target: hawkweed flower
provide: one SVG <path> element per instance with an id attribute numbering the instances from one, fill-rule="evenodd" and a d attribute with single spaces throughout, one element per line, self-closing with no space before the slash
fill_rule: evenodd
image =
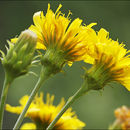
<path id="1" fill-rule="evenodd" d="M 32 121 L 34 123 L 26 123 L 21 126 L 21 129 L 46 129 L 47 127 L 52 121 L 61 109 L 65 103 L 64 98 L 62 98 L 60 102 L 57 106 L 53 105 L 54 97 L 54 95 L 47 94 L 46 99 L 46 101 L 43 101 L 43 93 L 40 93 L 40 96 L 36 95 L 28 110 L 26 114 L 26 117 L 29 117 Z M 54 129 L 73 129 L 80 129 L 84 127 L 85 125 L 85 123 L 84 123 L 78 119 L 75 113 L 75 112 L 72 111 L 72 108 L 69 108 L 64 114 L 61 118 L 56 124 L 54 127 Z M 20 114 L 25 106 L 25 105 L 28 100 L 29 96 L 25 95 L 27 96 L 23 96 L 20 100 L 20 106 L 15 107 L 11 106 L 8 103 L 6 106 L 6 110 L 12 113 Z"/>
<path id="2" fill-rule="evenodd" d="M 85 76 L 85 77 L 88 81 L 89 82 L 93 82 L 93 89 L 91 85 L 90 89 L 98 90 L 103 88 L 106 85 L 112 82 L 116 82 L 120 83 L 124 86 L 130 91 L 130 55 L 128 54 L 130 51 L 126 51 L 128 50 L 123 47 L 125 46 L 122 42 L 120 45 L 118 41 L 115 41 L 110 38 L 109 39 L 109 34 L 106 30 L 102 28 L 102 30 L 101 28 L 97 34 L 94 30 L 92 35 L 92 32 L 90 37 L 89 35 L 89 37 L 92 44 L 93 42 L 93 46 L 91 46 L 91 48 L 89 52 L 90 57 L 86 56 L 86 58 L 85 62 L 88 62 L 89 60 L 89 63 L 93 64 L 92 68 L 88 70 Z"/>
<path id="3" fill-rule="evenodd" d="M 37 41 L 37 49 L 39 49 L 46 50 L 45 54 L 41 55 L 41 60 L 42 68 L 39 80 L 31 94 L 29 99 L 24 109 L 15 125 L 14 129 L 18 129 L 18 127 L 24 116 L 33 98 L 39 89 L 43 82 L 51 76 L 61 71 L 64 65 L 67 64 L 72 64 L 72 62 L 77 61 L 83 60 L 84 55 L 87 53 L 88 49 L 89 41 L 88 43 L 88 38 L 86 37 L 87 33 L 92 33 L 90 32 L 94 29 L 90 28 L 97 23 L 92 23 L 88 26 L 84 25 L 83 27 L 82 22 L 82 20 L 78 18 L 71 22 L 70 17 L 70 11 L 66 17 L 65 14 L 61 13 L 60 9 L 62 5 L 60 4 L 55 13 L 50 9 L 50 4 L 48 4 L 48 7 L 46 15 L 43 14 L 43 11 L 38 12 L 34 14 L 33 18 L 34 24 L 29 27 L 30 30 L 36 33 L 38 38 Z M 15 43 L 17 39 L 13 39 Z"/>
<path id="4" fill-rule="evenodd" d="M 109 128 L 109 130 L 121 129 L 122 130 L 129 130 L 130 128 L 130 109 L 128 107 L 124 106 L 121 107 L 116 109 L 114 113 L 115 113 L 116 120 L 115 121 Z"/>
<path id="5" fill-rule="evenodd" d="M 26 30 L 22 32 L 20 36 L 19 36 L 17 41 L 16 44 L 14 44 L 8 41 L 9 47 L 10 48 L 5 47 L 7 48 L 7 53 L 5 56 L 4 52 L 1 51 L 2 55 L 1 61 L 5 71 L 5 79 L 1 96 L 0 109 L 0 129 L 2 129 L 2 124 L 4 109 L 6 99 L 8 91 L 8 89 L 14 79 L 18 77 L 27 73 L 29 68 L 31 65 L 33 58 L 36 44 L 37 38 L 36 34 L 33 32 L 29 30 Z"/>

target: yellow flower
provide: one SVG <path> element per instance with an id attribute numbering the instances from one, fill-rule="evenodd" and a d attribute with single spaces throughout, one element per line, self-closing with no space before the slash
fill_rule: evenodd
<path id="1" fill-rule="evenodd" d="M 53 105 L 54 95 L 50 96 L 50 94 L 47 94 L 46 98 L 46 102 L 43 101 L 43 93 L 41 93 L 40 96 L 36 95 L 35 98 L 31 104 L 26 114 L 26 118 L 27 117 L 31 118 L 34 123 L 27 123 L 22 126 L 21 129 L 32 129 L 32 128 L 36 129 L 40 128 L 45 129 L 54 119 L 63 106 L 64 106 L 65 102 L 63 98 L 62 98 L 60 103 L 56 106 Z M 72 108 L 69 108 L 63 115 L 56 124 L 54 128 L 57 129 L 80 129 L 84 127 L 85 125 L 85 123 L 84 123 L 78 119 L 75 113 L 76 112 L 72 112 Z M 21 98 L 20 103 L 22 105 L 15 107 L 13 107 L 8 104 L 6 106 L 6 110 L 13 113 L 20 114 L 22 111 L 25 105 L 28 100 L 29 97 L 27 96 L 25 96 Z"/>
<path id="2" fill-rule="evenodd" d="M 35 13 L 33 17 L 34 25 L 31 25 L 29 29 L 37 34 L 38 38 L 37 47 L 39 49 L 43 49 L 55 48 L 55 50 L 62 50 L 65 60 L 69 61 L 73 61 L 82 60 L 82 56 L 86 51 L 86 42 L 87 44 L 86 33 L 87 31 L 91 31 L 91 27 L 97 23 L 93 23 L 87 26 L 81 26 L 82 20 L 78 18 L 76 19 L 71 23 L 69 22 L 71 21 L 69 17 L 71 13 L 70 11 L 67 17 L 64 16 L 66 15 L 60 12 L 62 11 L 59 11 L 62 6 L 61 4 L 60 4 L 55 13 L 50 9 L 50 4 L 48 4 L 48 9 L 46 15 L 43 14 L 43 11 L 38 11 L 40 12 Z"/>
<path id="3" fill-rule="evenodd" d="M 89 70 L 94 72 L 94 70 L 98 72 L 100 70 L 101 73 L 96 75 L 99 79 L 102 79 L 102 81 L 100 82 L 103 86 L 111 81 L 116 81 L 122 84 L 123 85 L 130 91 L 130 55 L 128 54 L 130 51 L 126 51 L 128 50 L 123 47 L 125 46 L 123 43 L 121 44 L 120 45 L 118 41 L 115 41 L 110 38 L 109 39 L 109 34 L 104 28 L 100 29 L 98 33 L 97 33 L 94 31 L 87 35 L 89 38 L 89 42 L 94 45 L 89 47 L 90 51 L 89 52 L 90 57 L 86 56 L 86 58 L 85 62 L 89 63 L 94 64 L 91 70 Z"/>

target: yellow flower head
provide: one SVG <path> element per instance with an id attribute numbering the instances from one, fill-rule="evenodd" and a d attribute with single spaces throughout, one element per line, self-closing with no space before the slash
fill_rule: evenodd
<path id="1" fill-rule="evenodd" d="M 85 44 L 86 38 L 85 32 L 86 34 L 86 28 L 89 32 L 90 31 L 92 26 L 96 24 L 94 23 L 93 23 L 86 27 L 81 26 L 82 20 L 78 18 L 76 19 L 71 23 L 69 22 L 71 21 L 69 17 L 71 13 L 70 11 L 67 17 L 65 17 L 65 15 L 59 11 L 62 6 L 61 4 L 60 4 L 55 13 L 50 9 L 50 4 L 48 4 L 48 9 L 46 15 L 43 14 L 43 11 L 42 11 L 35 13 L 33 17 L 34 25 L 31 25 L 29 29 L 37 34 L 38 38 L 37 48 L 40 49 L 44 49 L 53 48 L 57 49 L 62 50 L 65 56 L 64 58 L 69 61 L 81 60 L 82 58 L 81 59 L 82 55 L 86 52 Z"/>
<path id="2" fill-rule="evenodd" d="M 95 71 L 99 73 L 100 71 L 100 75 L 96 75 L 100 80 L 101 78 L 103 83 L 105 80 L 104 85 L 109 82 L 112 81 L 116 81 L 122 84 L 123 85 L 130 91 L 130 55 L 128 54 L 130 51 L 128 51 L 123 47 L 126 45 L 122 44 L 118 44 L 120 43 L 117 41 L 115 41 L 109 38 L 109 34 L 106 30 L 102 28 L 97 33 L 93 30 L 94 31 L 90 33 L 90 36 L 88 33 L 89 41 L 92 45 L 93 43 L 93 46 L 90 46 L 90 50 L 89 53 L 90 57 L 86 56 L 86 58 L 85 62 L 93 64 L 93 68 L 95 68 L 95 70 L 93 69 L 90 71 Z"/>
<path id="3" fill-rule="evenodd" d="M 21 129 L 34 129 L 39 128 L 46 129 L 48 125 L 52 122 L 61 109 L 65 103 L 64 99 L 62 98 L 60 103 L 56 106 L 53 105 L 54 95 L 50 96 L 50 94 L 47 94 L 46 98 L 46 102 L 43 101 L 43 93 L 41 93 L 40 96 L 37 95 L 31 104 L 26 114 L 26 118 L 27 117 L 31 118 L 34 123 L 27 123 L 22 126 Z M 59 120 L 54 127 L 54 129 L 80 129 L 84 127 L 85 125 L 85 123 L 84 123 L 78 119 L 75 113 L 76 112 L 72 112 L 72 108 L 69 108 L 63 115 Z M 28 100 L 29 96 L 25 96 L 21 98 L 20 103 L 22 105 L 15 107 L 13 107 L 8 104 L 6 106 L 6 110 L 13 113 L 20 114 L 25 106 L 25 105 Z"/>
<path id="4" fill-rule="evenodd" d="M 117 127 L 122 129 L 123 130 L 129 130 L 130 128 L 130 109 L 128 107 L 124 106 L 122 106 L 122 107 L 115 110 L 116 121 L 114 122 L 113 127 Z"/>

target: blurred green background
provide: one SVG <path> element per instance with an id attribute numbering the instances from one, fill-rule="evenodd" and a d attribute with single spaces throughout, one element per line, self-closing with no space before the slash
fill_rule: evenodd
<path id="1" fill-rule="evenodd" d="M 96 22 L 99 24 L 93 28 L 98 31 L 102 27 L 106 29 L 110 32 L 110 37 L 116 40 L 118 37 L 119 42 L 123 42 L 126 44 L 126 48 L 130 49 L 130 1 L 117 1 L 113 2 L 105 1 L 107 2 L 100 1 L 94 2 L 86 1 L 44 1 L 46 2 L 38 1 L 39 2 L 31 1 L 26 2 L 18 1 L 20 2 L 12 1 L 13 2 L 5 1 L 1 1 L 0 4 L 0 48 L 4 51 L 7 44 L 6 40 L 11 38 L 15 36 L 25 29 L 27 29 L 33 22 L 32 17 L 35 12 L 42 10 L 46 12 L 48 2 L 51 4 L 51 8 L 54 12 L 60 3 L 64 6 L 61 9 L 63 13 L 68 14 L 68 10 L 71 10 L 72 14 L 72 20 L 78 17 L 82 19 L 84 23 L 88 24 L 92 22 Z M 79 99 L 78 101 L 73 104 L 73 109 L 77 114 L 80 120 L 84 121 L 86 124 L 86 129 L 106 129 L 114 120 L 114 110 L 119 107 L 123 105 L 130 106 L 130 93 L 122 86 L 118 84 L 113 84 L 112 87 L 108 86 L 104 88 L 104 89 L 101 93 L 96 91 L 92 91 L 88 94 Z M 70 96 L 79 88 L 82 83 L 82 79 L 83 71 L 80 67 L 85 66 L 89 67 L 85 63 L 81 62 L 75 62 L 72 67 L 65 66 L 64 73 L 60 73 L 56 75 L 52 78 L 48 80 L 40 90 L 40 91 L 44 91 L 44 94 L 48 93 L 56 95 L 54 105 L 59 104 L 61 97 L 63 97 L 67 100 L 69 96 Z M 8 93 L 7 103 L 14 105 L 18 105 L 18 102 L 21 97 L 26 94 L 30 94 L 30 93 L 34 86 L 37 80 L 37 77 L 30 75 L 26 75 L 15 80 L 9 89 L 9 95 Z M 11 113 L 5 112 L 4 123 L 4 128 L 6 129 L 13 128 L 15 122 L 18 117 L 19 116 Z M 1 93 L 4 77 L 4 72 L 1 64 L 0 66 L 0 91 Z M 38 74 L 40 70 L 40 66 L 31 69 Z M 26 122 L 26 120 L 23 121 Z"/>

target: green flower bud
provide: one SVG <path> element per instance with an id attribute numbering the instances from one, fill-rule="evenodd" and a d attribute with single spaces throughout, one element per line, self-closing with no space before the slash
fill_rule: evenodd
<path id="1" fill-rule="evenodd" d="M 7 53 L 6 55 L 1 51 L 3 57 L 0 59 L 2 59 L 2 63 L 4 67 L 6 74 L 7 74 L 13 78 L 15 78 L 19 76 L 23 75 L 27 73 L 30 66 L 32 62 L 32 60 L 34 56 L 35 48 L 37 40 L 37 38 L 36 34 L 29 30 L 26 30 L 22 32 L 18 38 L 17 42 L 14 44 L 9 41 L 7 41 L 9 45 L 9 50 L 7 47 Z"/>

